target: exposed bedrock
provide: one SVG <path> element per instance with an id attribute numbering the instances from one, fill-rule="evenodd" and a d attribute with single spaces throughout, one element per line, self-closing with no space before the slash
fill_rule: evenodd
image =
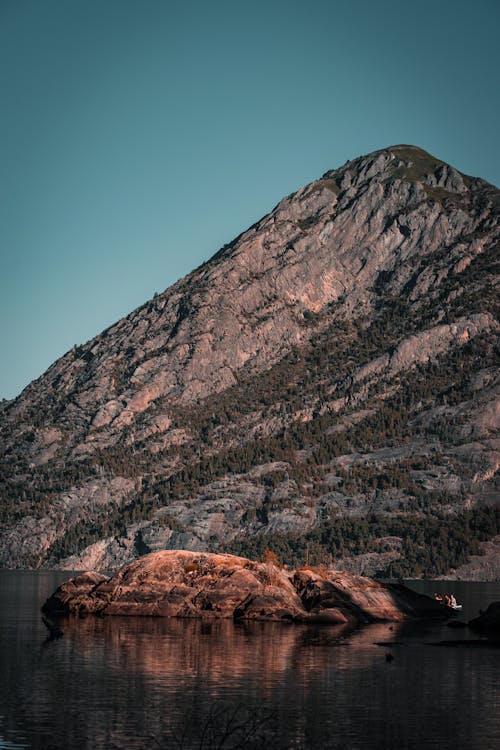
<path id="1" fill-rule="evenodd" d="M 500 558 L 495 539 L 500 538 L 500 379 L 498 371 L 500 191 L 480 178 L 469 177 L 415 146 L 395 145 L 350 161 L 282 199 L 274 209 L 192 272 L 89 341 L 71 349 L 12 401 L 0 403 L 0 567 L 112 571 L 148 552 L 182 549 L 236 554 L 255 559 L 268 548 L 293 567 L 307 560 L 383 579 L 444 576 L 500 581 Z"/>
<path id="2" fill-rule="evenodd" d="M 232 555 L 177 551 L 153 552 L 123 567 L 110 578 L 98 573 L 88 572 L 63 583 L 44 605 L 43 612 L 50 614 L 83 614 L 215 618 L 359 624 L 385 620 L 398 621 L 415 618 L 443 618 L 452 613 L 428 597 L 418 594 L 399 584 L 385 584 L 347 573 L 321 568 L 306 567 L 291 571 L 282 568 L 271 562 L 256 562 Z"/>

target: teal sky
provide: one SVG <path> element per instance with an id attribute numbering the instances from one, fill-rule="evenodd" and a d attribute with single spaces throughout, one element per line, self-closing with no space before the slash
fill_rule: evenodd
<path id="1" fill-rule="evenodd" d="M 466 172 L 500 184 L 499 1 L 423 0 L 353 0 L 349 3 L 332 0 L 210 0 L 0 0 L 0 305 L 0 397 L 12 398 L 68 349 L 87 340 L 210 257 L 221 246 L 270 210 L 283 196 L 351 158 L 394 143 L 413 143 Z"/>

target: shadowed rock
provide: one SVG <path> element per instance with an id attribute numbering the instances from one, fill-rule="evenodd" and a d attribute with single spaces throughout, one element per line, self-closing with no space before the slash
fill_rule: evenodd
<path id="1" fill-rule="evenodd" d="M 63 631 L 59 628 L 57 624 L 53 622 L 48 618 L 42 615 L 42 620 L 49 632 L 49 635 L 47 639 L 49 641 L 63 637 Z"/>
<path id="2" fill-rule="evenodd" d="M 441 618 L 449 616 L 447 609 L 425 596 L 416 593 L 399 584 L 383 584 L 366 578 L 332 570 L 309 568 L 287 571 L 270 562 L 257 562 L 227 554 L 198 553 L 187 551 L 161 551 L 150 554 L 123 567 L 111 578 L 95 573 L 86 573 L 63 583 L 44 605 L 43 612 L 50 614 L 144 615 L 169 617 L 220 618 L 349 624 L 353 625 L 383 620 L 401 620 L 420 617 Z"/>
<path id="3" fill-rule="evenodd" d="M 489 605 L 486 611 L 481 613 L 478 617 L 470 621 L 467 625 L 472 629 L 480 632 L 484 632 L 491 634 L 500 635 L 500 602 L 494 602 Z"/>

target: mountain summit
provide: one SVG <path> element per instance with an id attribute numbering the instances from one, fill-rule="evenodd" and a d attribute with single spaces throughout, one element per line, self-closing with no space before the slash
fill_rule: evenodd
<path id="1" fill-rule="evenodd" d="M 498 467 L 498 374 L 495 357 L 498 330 L 495 264 L 499 239 L 499 190 L 481 179 L 469 177 L 414 146 L 399 145 L 351 161 L 280 201 L 273 211 L 214 255 L 212 259 L 92 340 L 68 352 L 2 410 L 0 483 L 0 565 L 15 567 L 114 567 L 149 551 L 179 548 L 257 554 L 269 548 L 294 563 L 305 554 L 363 572 L 391 575 L 442 574 L 465 563 L 488 540 L 490 554 L 480 560 L 481 575 L 497 576 L 495 534 L 500 534 L 495 473 Z"/>

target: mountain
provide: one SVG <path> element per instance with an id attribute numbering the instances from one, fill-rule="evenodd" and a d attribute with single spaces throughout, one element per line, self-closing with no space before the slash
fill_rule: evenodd
<path id="1" fill-rule="evenodd" d="M 498 304 L 499 190 L 481 179 L 469 177 L 414 146 L 399 145 L 351 161 L 283 199 L 268 215 L 219 251 L 209 261 L 86 344 L 73 348 L 1 410 L 0 566 L 109 569 L 150 551 L 180 548 L 258 555 L 270 549 L 292 565 L 304 558 L 376 575 L 445 575 L 485 549 L 489 577 L 500 576 L 500 521 L 498 503 Z"/>

